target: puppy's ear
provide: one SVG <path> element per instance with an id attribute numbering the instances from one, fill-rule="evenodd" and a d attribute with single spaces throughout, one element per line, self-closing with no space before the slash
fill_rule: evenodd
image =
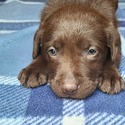
<path id="1" fill-rule="evenodd" d="M 118 61 L 118 64 L 121 57 L 121 44 L 120 35 L 117 28 L 111 26 L 111 27 L 108 28 L 108 32 L 107 36 L 108 38 L 108 42 L 107 43 L 110 49 L 111 57 L 111 59 L 112 61 L 117 63 Z"/>
<path id="2" fill-rule="evenodd" d="M 40 27 L 36 32 L 34 36 L 33 48 L 33 52 L 32 55 L 33 59 L 37 58 L 37 57 L 40 53 L 40 47 L 42 44 L 42 31 Z"/>

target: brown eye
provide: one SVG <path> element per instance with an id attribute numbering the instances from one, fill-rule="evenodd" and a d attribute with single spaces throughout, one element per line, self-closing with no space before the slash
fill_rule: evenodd
<path id="1" fill-rule="evenodd" d="M 55 48 L 54 47 L 50 47 L 47 52 L 49 52 L 47 53 L 51 56 L 56 56 L 57 54 L 57 52 Z"/>
<path id="2" fill-rule="evenodd" d="M 89 55 L 95 55 L 97 51 L 94 49 L 89 49 L 87 53 Z"/>

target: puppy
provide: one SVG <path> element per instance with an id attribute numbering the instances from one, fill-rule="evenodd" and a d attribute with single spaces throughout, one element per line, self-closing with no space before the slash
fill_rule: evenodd
<path id="1" fill-rule="evenodd" d="M 52 89 L 56 94 L 61 97 L 74 98 L 84 98 L 88 96 L 98 87 L 102 91 L 111 94 L 118 93 L 124 88 L 124 84 L 123 80 L 120 75 L 118 68 L 120 62 L 121 56 L 121 43 L 118 28 L 116 16 L 116 12 L 118 4 L 118 0 L 48 0 L 46 5 L 42 12 L 40 25 L 36 33 L 34 38 L 33 55 L 33 62 L 21 71 L 18 77 L 22 85 L 29 87 L 36 87 L 49 82 Z"/>

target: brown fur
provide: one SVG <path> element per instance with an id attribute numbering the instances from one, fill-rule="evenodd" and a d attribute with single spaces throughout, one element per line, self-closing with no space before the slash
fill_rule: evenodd
<path id="1" fill-rule="evenodd" d="M 45 83 L 49 82 L 53 90 L 57 95 L 61 97 L 76 98 L 84 98 L 90 95 L 97 87 L 104 92 L 112 94 L 120 92 L 120 90 L 124 89 L 124 83 L 117 69 L 119 65 L 121 57 L 121 43 L 119 34 L 117 26 L 116 12 L 118 4 L 118 0 L 48 0 L 48 1 L 42 13 L 40 25 L 34 37 L 33 60 L 31 64 L 21 71 L 18 77 L 22 84 L 28 87 L 35 87 Z M 96 50 L 96 53 L 94 54 L 89 53 L 90 48 L 92 50 Z M 55 48 L 55 55 L 51 55 Z"/>

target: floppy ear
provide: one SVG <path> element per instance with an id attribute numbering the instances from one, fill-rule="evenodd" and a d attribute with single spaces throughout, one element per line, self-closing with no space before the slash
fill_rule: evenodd
<path id="1" fill-rule="evenodd" d="M 33 59 L 37 58 L 37 57 L 40 53 L 40 48 L 42 44 L 42 31 L 40 27 L 36 32 L 34 36 L 33 48 L 33 52 L 32 55 Z"/>
<path id="2" fill-rule="evenodd" d="M 118 28 L 113 27 L 109 27 L 111 28 L 108 28 L 108 43 L 107 43 L 110 49 L 111 56 L 111 60 L 117 64 L 120 62 L 121 54 L 121 44 L 120 35 L 117 29 Z"/>

